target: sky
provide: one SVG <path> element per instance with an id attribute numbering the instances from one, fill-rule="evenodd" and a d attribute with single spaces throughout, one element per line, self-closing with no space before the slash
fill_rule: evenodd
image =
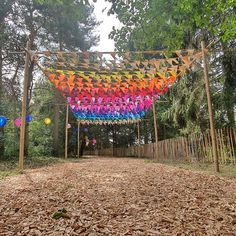
<path id="1" fill-rule="evenodd" d="M 97 46 L 93 47 L 92 50 L 97 51 L 103 52 L 104 51 L 114 51 L 115 47 L 114 46 L 114 41 L 108 38 L 109 33 L 112 31 L 112 27 L 115 26 L 116 28 L 119 27 L 120 23 L 118 19 L 113 15 L 107 16 L 107 11 L 111 5 L 109 2 L 105 2 L 105 0 L 98 0 L 94 5 L 95 7 L 94 12 L 97 19 L 97 20 L 101 22 L 100 26 L 99 27 L 98 26 L 96 31 L 99 36 L 100 34 L 100 41 Z M 103 12 L 101 11 L 106 8 L 108 8 Z"/>

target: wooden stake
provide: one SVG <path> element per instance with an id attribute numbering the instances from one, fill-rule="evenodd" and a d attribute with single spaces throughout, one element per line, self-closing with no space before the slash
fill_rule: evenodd
<path id="1" fill-rule="evenodd" d="M 153 112 L 154 124 L 155 138 L 155 144 L 154 145 L 155 149 L 154 147 L 155 153 L 156 156 L 157 154 L 157 160 L 158 158 L 157 150 L 158 138 L 157 128 L 156 117 L 155 102 L 154 96 L 153 98 Z"/>
<path id="2" fill-rule="evenodd" d="M 20 138 L 20 142 L 19 161 L 19 169 L 22 170 L 23 170 L 24 166 L 24 157 L 25 139 L 25 132 L 26 116 L 27 98 L 28 90 L 27 92 L 28 87 L 29 75 L 29 68 L 30 56 L 29 52 L 30 48 L 30 44 L 29 41 L 27 42 L 26 53 L 25 61 L 24 76 L 23 95 L 22 102 L 22 108 L 21 119 Z"/>
<path id="3" fill-rule="evenodd" d="M 199 137 L 200 137 L 200 141 L 201 145 L 200 143 L 201 147 L 202 159 L 203 164 L 204 163 L 206 158 L 205 159 L 206 155 L 206 154 L 205 150 L 206 152 L 205 146 L 203 134 L 201 133 Z"/>
<path id="4" fill-rule="evenodd" d="M 65 136 L 65 159 L 68 158 L 68 126 L 69 112 L 69 106 L 67 103 L 66 110 L 66 121 Z"/>
<path id="5" fill-rule="evenodd" d="M 189 148 L 188 145 L 188 136 L 186 136 L 185 139 L 185 148 L 188 162 L 190 162 Z"/>
<path id="6" fill-rule="evenodd" d="M 138 133 L 138 157 L 140 157 L 140 126 L 138 121 L 137 125 Z"/>
<path id="7" fill-rule="evenodd" d="M 232 128 L 228 128 L 230 129 L 229 132 L 230 130 L 230 134 L 231 148 L 233 156 L 233 162 L 235 165 L 235 155 L 234 146 L 232 134 Z"/>
<path id="8" fill-rule="evenodd" d="M 209 150 L 211 162 L 213 163 L 214 162 L 213 153 L 211 136 L 210 132 L 211 131 L 207 132 L 207 138 L 209 146 Z"/>
<path id="9" fill-rule="evenodd" d="M 217 134 L 218 132 L 218 136 L 217 138 L 219 139 L 220 145 L 220 152 L 218 152 L 218 156 L 220 153 L 219 160 L 219 161 L 222 160 L 222 163 L 225 159 L 226 154 L 225 156 L 224 141 L 222 131 L 223 130 L 218 130 Z"/>
<path id="10" fill-rule="evenodd" d="M 208 107 L 209 116 L 210 124 L 211 135 L 212 143 L 212 148 L 215 165 L 215 168 L 216 172 L 219 172 L 219 163 L 217 150 L 216 145 L 216 140 L 214 124 L 214 119 L 213 114 L 211 97 L 209 81 L 208 72 L 208 66 L 207 59 L 205 51 L 205 43 L 203 40 L 201 43 L 203 58 L 204 70 L 205 86 L 207 95 Z"/>
<path id="11" fill-rule="evenodd" d="M 205 157 L 204 158 L 206 159 L 204 160 L 208 162 L 209 161 L 208 158 L 208 154 L 207 156 L 208 152 L 208 146 L 207 135 L 205 134 L 203 134 L 204 145 L 205 153 Z"/>
<path id="12" fill-rule="evenodd" d="M 78 121 L 78 126 L 77 139 L 77 155 L 79 159 L 80 153 L 80 121 Z"/>
<path id="13" fill-rule="evenodd" d="M 233 148 L 231 148 L 230 133 L 230 127 L 228 127 L 226 128 L 227 132 L 227 141 L 229 150 L 230 158 L 229 156 L 229 160 L 231 163 L 231 158 L 234 157 Z"/>

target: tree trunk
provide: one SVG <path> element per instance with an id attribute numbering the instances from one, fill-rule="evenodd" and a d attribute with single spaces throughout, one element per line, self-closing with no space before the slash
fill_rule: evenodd
<path id="1" fill-rule="evenodd" d="M 29 107 L 32 96 L 33 84 L 33 74 L 34 66 L 34 62 L 30 62 L 29 73 L 29 77 L 27 89 L 27 106 L 26 111 L 27 109 L 27 116 L 29 113 Z M 25 156 L 28 157 L 29 138 L 29 125 L 26 121 L 25 130 Z"/>
<path id="2" fill-rule="evenodd" d="M 29 76 L 27 88 L 27 95 L 26 112 L 27 116 L 29 113 L 29 107 L 32 96 L 33 86 L 33 75 L 34 65 L 35 65 L 33 61 L 30 61 L 28 76 Z M 34 41 L 37 34 L 37 30 L 34 29 L 33 25 L 30 26 L 29 44 L 29 49 L 31 50 L 35 50 Z M 28 157 L 29 138 L 29 126 L 27 122 L 26 121 L 25 130 L 25 143 L 24 152 L 26 157 Z M 31 13 L 31 17 L 33 18 L 33 12 L 29 12 Z"/>
<path id="3" fill-rule="evenodd" d="M 54 109 L 54 119 L 53 136 L 53 155 L 54 157 L 58 157 L 59 155 L 59 117 L 59 107 L 58 103 L 60 102 L 60 94 L 59 90 L 55 89 L 55 97 L 54 102 L 55 100 Z M 62 51 L 63 49 L 63 47 L 61 37 L 59 37 L 59 50 Z"/>
<path id="4" fill-rule="evenodd" d="M 222 62 L 225 75 L 224 90 L 224 99 L 225 107 L 229 125 L 232 127 L 235 127 L 235 112 L 234 112 L 236 101 L 236 82 L 235 78 L 236 72 L 236 56 L 234 51 L 228 51 L 226 47 L 225 49 Z"/>

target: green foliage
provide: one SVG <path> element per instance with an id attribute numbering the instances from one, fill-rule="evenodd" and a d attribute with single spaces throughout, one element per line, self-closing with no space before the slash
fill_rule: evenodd
<path id="1" fill-rule="evenodd" d="M 94 33 L 94 29 L 98 24 L 93 15 L 93 6 L 87 1 L 59 0 L 51 0 L 47 1 L 41 0 L 32 0 L 28 1 L 24 0 L 2 0 L 0 12 L 0 101 L 0 114 L 5 116 L 12 121 L 20 116 L 21 100 L 22 79 L 24 60 L 23 54 L 8 54 L 8 51 L 23 51 L 29 37 L 31 49 L 35 50 L 39 49 L 60 50 L 88 50 L 91 46 L 96 45 L 98 38 Z M 53 120 L 54 115 L 53 111 L 55 103 L 59 103 L 66 102 L 61 98 L 55 98 L 55 89 L 47 82 L 41 81 L 39 71 L 32 61 L 29 72 L 30 76 L 29 90 L 27 104 L 27 113 L 33 115 L 34 121 L 28 125 L 29 135 L 29 139 L 26 131 L 26 144 L 29 156 L 37 155 L 41 156 L 50 155 L 52 153 L 53 122 L 50 126 L 46 126 L 43 122 L 44 118 L 49 117 Z M 18 156 L 19 146 L 19 128 L 14 127 L 12 122 L 0 130 L 0 157 L 7 156 Z M 59 129 L 59 153 L 62 154 L 64 146 L 64 141 L 65 107 L 60 107 L 59 123 L 59 127 L 64 127 Z"/>
<path id="2" fill-rule="evenodd" d="M 215 121 L 217 129 L 228 125 L 235 126 L 235 113 L 236 95 L 235 72 L 235 56 L 230 53 L 231 47 L 235 47 L 236 43 L 235 39 L 236 33 L 235 1 L 213 0 L 185 0 L 181 1 L 175 0 L 168 1 L 162 0 L 127 1 L 123 0 L 108 0 L 113 4 L 108 14 L 116 14 L 122 25 L 119 29 L 114 28 L 109 36 L 115 40 L 117 50 L 121 51 L 140 50 L 158 50 L 167 49 L 171 50 L 185 48 L 201 49 L 200 41 L 204 39 L 206 43 L 215 42 L 212 46 L 212 50 L 210 60 L 210 69 L 212 97 L 215 113 Z M 160 98 L 165 102 L 156 102 L 158 131 L 159 139 L 169 138 L 188 133 L 204 131 L 208 129 L 209 125 L 208 110 L 203 77 L 202 68 L 195 68 L 195 72 L 186 78 L 182 78 L 171 88 L 170 92 Z M 151 120 L 154 118 L 150 112 L 146 117 Z"/>
<path id="3" fill-rule="evenodd" d="M 47 156 L 52 155 L 53 141 L 53 115 L 54 93 L 54 88 L 45 78 L 38 81 L 35 85 L 34 93 L 32 99 L 33 101 L 31 105 L 31 113 L 33 116 L 33 121 L 29 123 L 29 156 Z M 45 118 L 50 118 L 52 121 L 52 123 L 48 125 L 45 124 L 44 121 Z M 65 127 L 62 122 L 60 127 Z"/>
<path id="4" fill-rule="evenodd" d="M 130 0 L 108 0 L 113 4 L 108 14 L 116 14 L 123 26 L 119 29 L 114 28 L 111 37 L 115 40 L 117 49 L 122 51 L 129 50 L 167 49 L 191 48 L 200 49 L 200 42 L 203 38 L 207 43 L 214 41 L 219 43 L 213 44 L 210 62 L 211 83 L 213 102 L 216 115 L 215 119 L 216 127 L 220 128 L 227 125 L 235 126 L 235 115 L 234 111 L 236 102 L 235 66 L 236 60 L 235 53 L 229 53 L 229 49 L 235 46 L 236 27 L 235 8 L 235 0 L 185 0 L 181 1 L 173 0 L 146 0 L 142 1 Z M 32 49 L 38 50 L 43 48 L 60 50 L 87 50 L 97 42 L 98 38 L 93 32 L 98 23 L 93 16 L 93 7 L 88 1 L 60 0 L 27 0 L 2 0 L 0 12 L 0 56 L 0 113 L 8 117 L 11 121 L 20 116 L 21 90 L 21 82 L 24 61 L 22 55 L 7 54 L 8 51 L 18 51 L 24 49 L 28 37 L 30 38 Z M 173 88 L 156 103 L 158 130 L 159 139 L 171 138 L 183 134 L 208 130 L 208 112 L 202 72 L 202 68 L 198 68 L 191 76 L 180 79 Z M 44 118 L 49 117 L 53 120 L 55 103 L 65 103 L 63 98 L 55 98 L 55 90 L 49 83 L 42 80 L 36 68 L 36 73 L 31 72 L 32 82 L 29 86 L 33 95 L 28 111 L 34 117 L 34 121 L 29 124 L 29 156 L 36 155 L 40 156 L 51 155 L 53 143 L 52 139 L 54 123 L 47 127 L 43 122 Z M 112 127 L 89 126 L 89 133 L 81 132 L 81 138 L 88 134 L 90 140 L 94 137 L 97 139 L 97 147 L 119 147 L 137 144 L 137 126 Z M 12 123 L 8 124 L 1 133 L 0 142 L 4 141 L 5 155 L 12 157 L 18 155 L 19 139 L 19 128 L 15 128 Z M 140 125 L 141 141 L 146 143 L 154 140 L 153 134 L 154 132 L 152 111 L 150 111 Z M 65 127 L 65 106 L 59 106 L 59 144 L 61 156 L 63 153 Z M 69 152 L 75 153 L 76 147 L 76 124 L 69 131 Z M 72 114 L 70 114 L 71 120 L 73 122 Z"/>
<path id="5" fill-rule="evenodd" d="M 38 3 L 43 4 L 48 3 L 46 4 L 51 4 L 52 6 L 56 4 L 61 5 L 67 3 L 65 2 L 70 2 L 67 0 L 37 0 Z M 89 2 L 89 0 L 81 0 L 76 2 L 87 5 L 91 4 Z M 96 0 L 93 0 L 93 2 L 96 2 Z"/>
<path id="6" fill-rule="evenodd" d="M 58 219 L 62 218 L 66 216 L 67 210 L 64 208 L 58 210 L 52 214 L 52 218 L 57 220 Z"/>
<path id="7" fill-rule="evenodd" d="M 97 43 L 98 37 L 93 34 L 94 29 L 98 24 L 92 15 L 93 11 L 93 7 L 88 4 L 82 2 L 76 2 L 72 0 L 67 1 L 59 1 L 61 2 L 54 1 L 50 2 L 45 2 L 42 6 L 42 12 L 47 19 L 47 21 L 44 27 L 46 31 L 46 35 L 44 31 L 42 37 L 44 38 L 46 46 L 52 45 L 52 40 L 60 44 L 61 50 L 67 49 L 72 50 L 88 50 L 89 48 Z"/>
<path id="8" fill-rule="evenodd" d="M 175 0 L 168 1 L 162 0 L 151 0 L 137 1 L 133 0 L 129 1 L 109 1 L 112 2 L 112 7 L 109 12 L 111 14 L 116 14 L 123 25 L 120 29 L 113 29 L 111 36 L 116 41 L 116 45 L 119 50 L 136 49 L 175 49 L 198 46 L 191 42 L 190 42 L 197 34 L 206 39 L 207 34 L 220 39 L 225 42 L 235 39 L 236 33 L 235 1 L 213 0 L 185 0 L 181 1 Z"/>
<path id="9" fill-rule="evenodd" d="M 30 135 L 29 155 L 32 156 L 48 156 L 52 154 L 52 134 L 51 136 L 52 130 L 52 125 L 45 125 L 43 119 L 42 119 L 38 121 L 34 121 L 30 123 L 29 131 Z"/>

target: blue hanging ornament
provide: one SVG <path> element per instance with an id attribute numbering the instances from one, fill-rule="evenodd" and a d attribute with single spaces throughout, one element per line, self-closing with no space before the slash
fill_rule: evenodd
<path id="1" fill-rule="evenodd" d="M 29 122 L 30 122 L 34 119 L 33 118 L 31 115 L 27 115 L 26 117 L 26 121 Z"/>
<path id="2" fill-rule="evenodd" d="M 7 120 L 4 116 L 0 116 L 0 127 L 4 127 L 6 125 L 7 121 Z"/>

